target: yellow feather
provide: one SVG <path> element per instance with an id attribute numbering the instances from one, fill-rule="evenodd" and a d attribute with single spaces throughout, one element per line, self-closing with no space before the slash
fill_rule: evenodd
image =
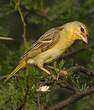
<path id="1" fill-rule="evenodd" d="M 16 74 L 17 71 L 18 73 L 18 71 L 26 66 L 26 62 L 25 61 L 21 61 L 23 62 L 20 62 L 16 68 L 9 74 L 5 80 L 5 82 L 10 79 L 10 78 Z"/>

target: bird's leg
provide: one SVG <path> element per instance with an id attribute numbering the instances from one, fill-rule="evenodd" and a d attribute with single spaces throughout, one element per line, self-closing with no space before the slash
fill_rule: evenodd
<path id="1" fill-rule="evenodd" d="M 56 61 L 55 63 L 54 61 L 53 66 L 47 65 L 47 67 L 53 70 L 57 70 L 58 71 L 56 75 L 54 74 L 53 73 L 52 77 L 54 80 L 58 80 L 60 76 L 62 76 L 66 78 L 68 77 L 68 73 L 65 68 L 60 70 L 56 67 Z"/>
<path id="2" fill-rule="evenodd" d="M 54 61 L 53 66 L 47 65 L 47 67 L 55 71 L 58 71 L 59 72 L 59 70 L 56 66 L 56 61 L 55 63 Z M 59 73 L 56 74 L 52 74 L 52 78 L 55 80 L 58 80 L 60 75 L 59 74 Z"/>
<path id="3" fill-rule="evenodd" d="M 56 62 L 54 62 L 53 65 L 46 65 L 49 69 L 54 70 L 55 70 L 55 69 L 59 71 L 59 70 L 56 66 Z"/>
<path id="4" fill-rule="evenodd" d="M 45 72 L 50 75 L 51 73 L 46 69 L 42 67 L 38 67 Z"/>
<path id="5" fill-rule="evenodd" d="M 38 65 L 36 66 L 38 67 L 45 72 L 50 75 L 51 74 L 48 70 L 43 67 L 43 63 L 40 59 L 40 62 L 38 62 L 34 65 Z M 28 61 L 29 64 L 33 64 L 34 63 L 34 59 L 33 61 L 32 59 Z"/>
<path id="6" fill-rule="evenodd" d="M 51 74 L 48 70 L 43 67 L 43 64 L 38 64 L 37 66 L 42 70 L 48 74 L 50 75 Z"/>

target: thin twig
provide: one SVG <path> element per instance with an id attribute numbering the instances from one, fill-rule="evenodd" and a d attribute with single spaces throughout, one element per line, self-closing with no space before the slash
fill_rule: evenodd
<path id="1" fill-rule="evenodd" d="M 37 110 L 41 110 L 40 98 L 40 93 L 37 93 Z"/>
<path id="2" fill-rule="evenodd" d="M 61 108 L 64 108 L 69 105 L 79 100 L 80 100 L 85 97 L 90 95 L 94 94 L 94 87 L 92 87 L 87 90 L 83 92 L 77 93 L 74 95 L 65 100 L 60 102 L 53 106 L 46 109 L 47 110 L 57 110 Z"/>
<path id="3" fill-rule="evenodd" d="M 71 71 L 72 72 L 76 71 L 79 72 L 79 71 L 85 74 L 86 75 L 90 76 L 94 76 L 94 70 L 92 70 L 83 66 L 79 65 L 75 65 L 77 66 L 74 66 L 68 69 L 69 73 Z"/>
<path id="4" fill-rule="evenodd" d="M 14 39 L 10 37 L 6 37 L 0 36 L 0 40 L 6 40 L 10 41 L 8 40 L 13 41 Z"/>
<path id="5" fill-rule="evenodd" d="M 25 51 L 27 48 L 28 50 L 28 44 L 26 36 L 27 32 L 25 19 L 24 16 L 24 14 L 21 9 L 20 4 L 21 1 L 20 0 L 16 0 L 16 8 L 18 9 L 19 15 L 20 15 L 23 26 L 23 32 L 22 36 L 24 40 Z"/>

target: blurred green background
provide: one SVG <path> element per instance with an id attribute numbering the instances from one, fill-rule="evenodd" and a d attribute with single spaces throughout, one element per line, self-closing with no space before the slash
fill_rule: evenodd
<path id="1" fill-rule="evenodd" d="M 26 37 L 29 47 L 31 46 L 33 42 L 37 40 L 41 35 L 49 29 L 56 26 L 60 26 L 67 22 L 76 20 L 79 21 L 83 22 L 88 27 L 89 33 L 89 44 L 94 41 L 94 0 L 0 0 L 0 36 L 3 37 L 11 37 L 16 39 L 12 41 L 0 40 L 0 76 L 6 75 L 6 74 L 10 73 L 12 69 L 16 66 L 20 58 L 23 54 L 25 50 L 25 46 L 24 41 L 22 36 L 23 32 L 23 25 L 19 11 L 16 5 L 17 5 L 18 1 L 20 1 L 20 8 L 24 16 L 24 19 L 26 23 Z M 41 103 L 43 107 L 48 107 L 55 104 L 60 101 L 65 99 L 71 95 L 72 93 L 69 91 L 54 85 L 49 92 L 41 94 L 37 93 L 36 90 L 39 85 L 40 81 L 41 80 L 45 79 L 47 81 L 51 79 L 47 76 L 46 76 L 40 71 L 37 68 L 33 67 L 32 73 L 30 69 L 29 68 L 29 72 L 24 71 L 20 71 L 18 75 L 10 80 L 5 84 L 2 79 L 0 82 L 0 110 L 38 110 L 38 98 L 40 98 L 40 103 Z M 68 68 L 73 66 L 76 64 L 82 65 L 90 69 L 94 69 L 94 49 L 92 48 L 88 48 L 87 50 L 83 51 L 80 52 L 64 59 L 64 64 L 63 66 Z M 71 80 L 72 84 L 80 90 L 83 91 L 94 84 L 94 78 L 80 74 L 72 74 L 74 75 L 70 76 L 69 80 Z M 65 108 L 59 109 L 62 110 L 94 110 L 94 95 L 91 97 L 87 97 Z M 68 51 L 69 52 L 74 51 L 72 50 L 83 48 L 87 46 L 84 43 L 80 42 L 76 42 Z M 64 80 L 66 79 L 61 79 Z"/>

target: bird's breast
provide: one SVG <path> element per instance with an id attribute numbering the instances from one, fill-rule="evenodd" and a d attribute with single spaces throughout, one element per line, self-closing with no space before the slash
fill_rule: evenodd
<path id="1" fill-rule="evenodd" d="M 36 62 L 34 63 L 40 62 L 47 63 L 52 61 L 62 55 L 63 55 L 63 54 L 66 50 L 66 49 L 72 45 L 73 41 L 72 41 L 69 39 L 63 39 L 62 41 L 62 37 L 61 39 L 59 39 L 58 43 L 50 49 L 48 49 L 48 50 L 43 52 L 39 54 L 34 58 L 32 59 Z"/>

